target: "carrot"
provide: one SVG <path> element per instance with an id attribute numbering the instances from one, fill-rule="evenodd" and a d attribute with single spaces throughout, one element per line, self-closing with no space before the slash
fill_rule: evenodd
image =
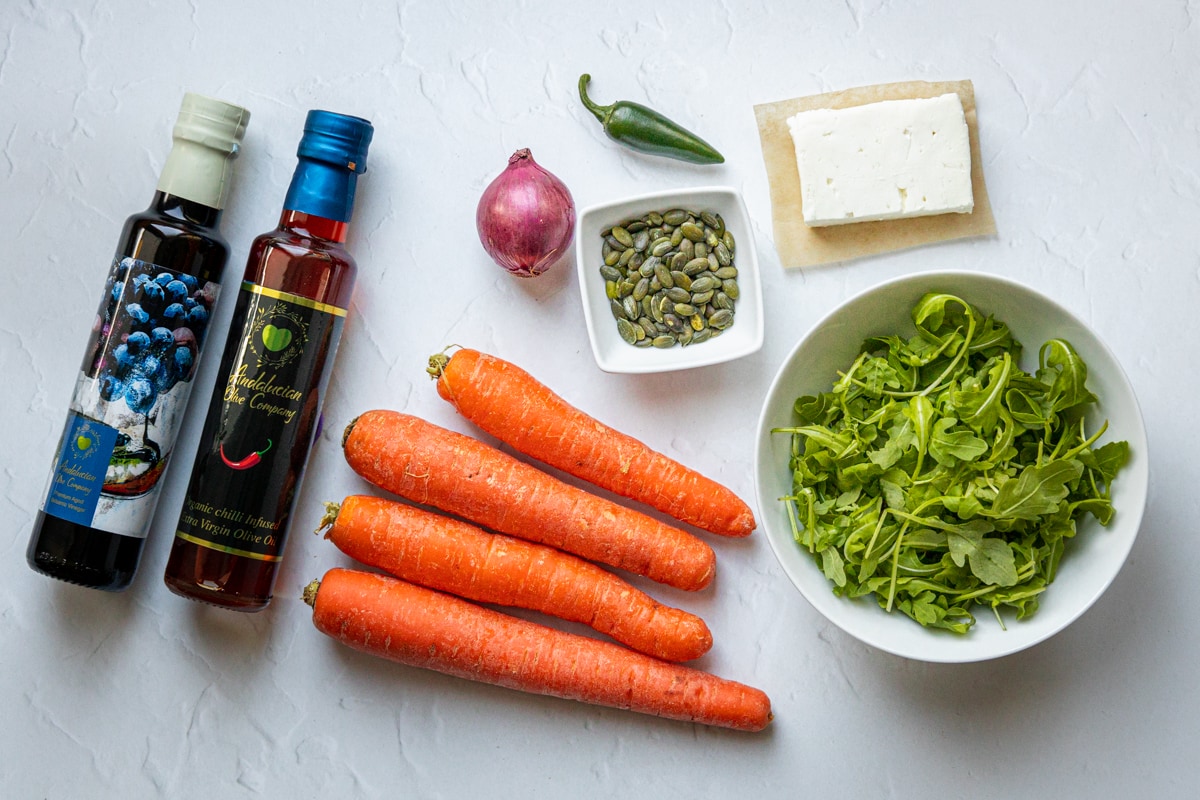
<path id="1" fill-rule="evenodd" d="M 502 687 L 681 720 L 750 731 L 762 730 L 772 718 L 769 698 L 760 690 L 687 667 L 655 659 L 617 645 L 512 617 L 458 598 L 383 575 L 336 568 L 304 589 L 304 598 L 313 608 L 313 621 L 318 630 L 352 648 L 398 662 Z"/>
<path id="2" fill-rule="evenodd" d="M 549 547 L 481 530 L 471 524 L 383 498 L 359 495 L 347 497 L 340 506 L 329 502 L 322 527 L 328 526 L 325 536 L 349 557 L 416 584 L 476 601 L 530 609 L 588 625 L 634 649 L 668 661 L 684 661 L 699 657 L 712 647 L 711 631 L 698 616 L 661 604 L 617 576 L 589 562 Z"/>
<path id="3" fill-rule="evenodd" d="M 715 570 L 714 550 L 696 536 L 564 482 L 475 439 L 399 412 L 374 410 L 351 421 L 343 436 L 344 455 L 354 471 L 377 486 L 411 501 L 432 506 L 498 532 L 555 547 L 586 559 L 633 572 L 681 589 L 698 590 L 711 583 Z"/>
<path id="4" fill-rule="evenodd" d="M 470 421 L 520 452 L 619 495 L 650 506 L 674 518 L 716 534 L 739 537 L 748 535 L 756 526 L 751 508 L 729 489 L 653 449 L 633 437 L 607 426 L 570 404 L 517 365 L 471 349 L 459 349 L 449 357 L 441 353 L 430 358 L 428 371 L 437 379 L 437 392 Z"/>

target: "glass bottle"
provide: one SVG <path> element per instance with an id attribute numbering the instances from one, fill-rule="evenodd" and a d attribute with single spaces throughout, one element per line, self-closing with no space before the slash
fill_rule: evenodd
<path id="1" fill-rule="evenodd" d="M 309 112 L 298 150 L 298 162 L 277 228 L 256 238 L 252 246 L 222 361 L 165 573 L 166 586 L 181 596 L 235 610 L 258 611 L 270 602 L 304 468 L 319 426 L 321 406 L 356 276 L 356 264 L 344 246 L 358 177 L 363 172 L 373 129 L 368 120 L 316 110 Z"/>
<path id="2" fill-rule="evenodd" d="M 225 102 L 189 93 L 185 95 L 172 135 L 174 141 L 149 208 L 126 220 L 95 319 L 42 506 L 38 514 L 26 553 L 30 567 L 48 576 L 94 588 L 117 591 L 129 586 L 138 565 L 188 398 L 229 249 L 218 228 L 232 175 L 232 165 L 249 120 L 249 111 Z"/>

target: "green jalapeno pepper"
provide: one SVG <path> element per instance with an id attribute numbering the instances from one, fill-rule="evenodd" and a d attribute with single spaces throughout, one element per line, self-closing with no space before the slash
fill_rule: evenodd
<path id="1" fill-rule="evenodd" d="M 629 101 L 619 101 L 607 106 L 598 106 L 588 98 L 586 89 L 590 79 L 590 74 L 583 74 L 579 80 L 579 94 L 584 105 L 602 124 L 604 131 L 611 139 L 640 152 L 669 157 L 693 163 L 704 164 L 724 163 L 724 158 L 718 151 L 702 139 L 648 107 Z"/>

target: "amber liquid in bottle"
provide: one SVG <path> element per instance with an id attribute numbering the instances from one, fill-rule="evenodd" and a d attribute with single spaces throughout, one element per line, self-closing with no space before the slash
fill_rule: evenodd
<path id="1" fill-rule="evenodd" d="M 148 209 L 126 220 L 117 251 L 117 259 L 129 257 L 196 277 L 200 285 L 219 282 L 229 255 L 229 246 L 217 230 L 221 210 L 158 191 Z M 146 538 L 113 533 L 64 519 L 39 510 L 26 555 L 29 565 L 38 572 L 69 582 L 110 591 L 118 591 L 128 586 L 138 566 Z M 96 333 L 88 351 L 106 347 Z"/>
<path id="2" fill-rule="evenodd" d="M 239 446 L 236 435 L 223 433 L 225 396 L 215 391 L 202 436 L 201 447 L 185 501 L 184 515 L 193 498 L 222 497 L 228 508 L 239 508 L 233 526 L 256 520 L 273 520 L 277 549 L 281 554 L 294 500 L 314 436 L 318 433 L 320 380 L 332 361 L 340 329 L 326 336 L 313 352 L 315 363 L 305 394 L 305 399 L 297 415 L 295 445 L 289 453 L 279 452 L 277 442 L 260 455 L 251 431 Z M 252 246 L 244 279 L 246 283 L 339 309 L 347 309 L 358 268 L 344 245 L 348 224 L 286 209 L 276 230 L 258 237 Z M 219 549 L 176 536 L 164 575 L 167 586 L 181 596 L 235 610 L 256 611 L 266 606 L 271 599 L 279 565 L 279 556 L 253 557 L 235 547 Z M 217 380 L 227 381 L 246 348 L 245 337 L 237 335 L 253 326 L 253 320 L 239 319 L 243 307 L 239 303 Z M 229 468 L 225 457 L 240 466 L 254 461 L 253 467 Z M 261 474 L 263 480 L 249 480 Z"/>

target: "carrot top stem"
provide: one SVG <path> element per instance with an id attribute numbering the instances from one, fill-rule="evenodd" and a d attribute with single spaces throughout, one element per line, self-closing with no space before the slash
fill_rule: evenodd
<path id="1" fill-rule="evenodd" d="M 311 607 L 315 607 L 316 598 L 320 585 L 321 581 L 317 579 L 313 579 L 303 590 L 302 597 L 305 603 Z"/>
<path id="2" fill-rule="evenodd" d="M 348 423 L 343 432 L 342 439 L 342 446 L 344 450 L 347 441 L 350 435 L 358 421 L 359 417 L 356 416 Z"/>
<path id="3" fill-rule="evenodd" d="M 443 352 L 430 356 L 429 361 L 429 365 L 426 370 L 433 380 L 440 378 L 450 360 L 451 359 Z"/>
<path id="4" fill-rule="evenodd" d="M 453 349 L 465 349 L 460 345 L 452 344 L 446 346 L 441 352 L 433 355 L 429 359 L 429 365 L 426 370 L 433 380 L 440 378 L 452 357 L 447 354 Z"/>
<path id="5" fill-rule="evenodd" d="M 341 508 L 340 504 L 326 501 L 325 504 L 325 512 L 319 522 L 318 526 L 313 533 L 319 534 L 331 527 L 335 523 Z"/>

